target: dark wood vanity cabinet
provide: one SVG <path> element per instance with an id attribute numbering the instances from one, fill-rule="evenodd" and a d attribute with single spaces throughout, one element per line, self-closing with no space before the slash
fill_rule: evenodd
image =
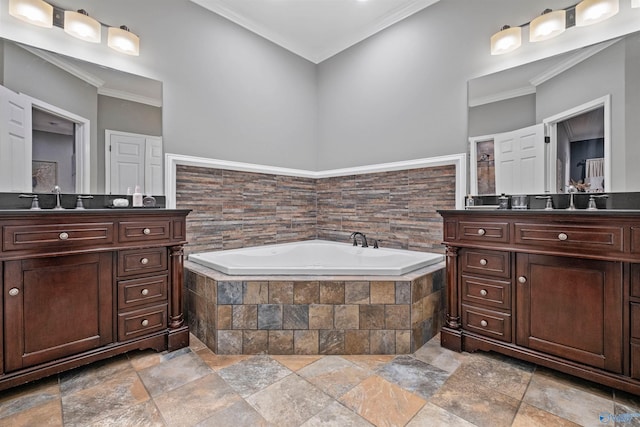
<path id="1" fill-rule="evenodd" d="M 58 372 L 135 349 L 173 350 L 188 345 L 188 330 L 182 314 L 182 248 L 185 243 L 185 218 L 189 211 L 160 209 L 138 210 L 96 210 L 55 212 L 51 211 L 33 212 L 0 211 L 2 238 L 0 260 L 3 295 L 0 307 L 0 390 Z"/>
<path id="2" fill-rule="evenodd" d="M 441 211 L 444 221 L 444 240 L 447 250 L 447 314 L 441 336 L 442 346 L 458 351 L 496 351 L 640 395 L 640 253 L 639 214 L 617 211 L 508 211 Z"/>

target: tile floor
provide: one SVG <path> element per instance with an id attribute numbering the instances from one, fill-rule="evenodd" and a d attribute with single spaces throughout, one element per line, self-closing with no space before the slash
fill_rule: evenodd
<path id="1" fill-rule="evenodd" d="M 136 352 L 0 393 L 0 426 L 234 426 L 411 426 L 567 426 L 640 425 L 640 396 L 629 395 L 506 357 L 489 353 L 459 354 L 441 348 L 437 336 L 412 355 L 388 356 L 217 356 L 192 336 L 191 346 L 171 353 Z"/>

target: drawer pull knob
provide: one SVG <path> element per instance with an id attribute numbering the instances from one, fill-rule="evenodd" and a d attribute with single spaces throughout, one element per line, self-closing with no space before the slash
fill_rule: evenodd
<path id="1" fill-rule="evenodd" d="M 479 263 L 481 264 L 479 265 L 486 266 L 488 263 L 489 262 L 485 259 L 481 259 Z"/>
<path id="2" fill-rule="evenodd" d="M 149 325 L 149 321 L 147 319 L 143 319 L 145 320 L 142 320 L 141 324 L 144 328 L 145 327 Z"/>
<path id="3" fill-rule="evenodd" d="M 149 263 L 149 259 L 147 258 L 142 258 L 140 261 L 141 264 L 143 265 L 147 265 Z"/>
<path id="4" fill-rule="evenodd" d="M 67 240 L 69 238 L 69 234 L 65 232 L 63 232 L 59 234 L 59 239 L 62 240 Z"/>
<path id="5" fill-rule="evenodd" d="M 568 239 L 568 235 L 564 233 L 560 233 L 559 235 L 558 233 L 558 239 L 562 241 L 566 241 Z"/>
<path id="6" fill-rule="evenodd" d="M 480 290 L 480 295 L 483 296 L 487 296 L 488 292 L 484 289 L 481 289 L 483 290 Z"/>
<path id="7" fill-rule="evenodd" d="M 149 290 L 145 288 L 146 289 L 142 289 L 141 293 L 144 297 L 145 296 L 149 294 Z"/>
<path id="8" fill-rule="evenodd" d="M 522 284 L 525 284 L 527 281 L 526 277 L 522 276 L 521 275 L 518 279 L 518 282 Z"/>
<path id="9" fill-rule="evenodd" d="M 483 327 L 487 327 L 488 325 L 487 321 L 485 320 L 481 320 L 480 325 Z"/>
<path id="10" fill-rule="evenodd" d="M 479 230 L 478 228 L 477 234 L 481 236 L 485 235 L 486 234 L 486 230 L 481 228 Z"/>
<path id="11" fill-rule="evenodd" d="M 148 235 L 152 232 L 151 231 L 149 228 L 144 228 L 143 230 L 143 234 Z"/>
<path id="12" fill-rule="evenodd" d="M 9 293 L 10 296 L 17 296 L 20 292 L 21 291 L 17 288 L 11 288 L 8 293 Z"/>

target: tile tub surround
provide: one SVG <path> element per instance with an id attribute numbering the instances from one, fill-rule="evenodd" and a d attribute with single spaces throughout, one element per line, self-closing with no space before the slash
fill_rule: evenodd
<path id="1" fill-rule="evenodd" d="M 441 248 L 442 221 L 436 210 L 441 209 L 455 209 L 456 166 L 427 167 L 388 172 L 369 173 L 319 179 L 201 167 L 178 165 L 176 172 L 176 204 L 177 208 L 192 209 L 187 222 L 187 239 L 190 243 L 185 249 L 186 253 L 192 253 L 313 239 L 348 241 L 352 231 L 361 231 L 371 239 L 379 239 L 385 247 L 423 251 L 430 251 Z"/>
<path id="2" fill-rule="evenodd" d="M 438 333 L 443 319 L 445 282 L 444 263 L 427 267 L 400 277 L 367 276 L 355 278 L 351 276 L 322 277 L 314 276 L 272 276 L 268 277 L 230 276 L 185 260 L 185 311 L 191 332 L 217 354 L 406 354 L 414 351 Z"/>

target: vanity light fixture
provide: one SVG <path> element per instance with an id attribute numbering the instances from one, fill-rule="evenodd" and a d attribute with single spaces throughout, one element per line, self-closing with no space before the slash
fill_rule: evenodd
<path id="1" fill-rule="evenodd" d="M 68 34 L 82 40 L 94 43 L 100 43 L 101 39 L 101 23 L 90 17 L 84 9 L 81 9 L 76 12 L 68 10 L 64 12 L 64 31 Z"/>
<path id="2" fill-rule="evenodd" d="M 491 37 L 491 55 L 498 55 L 510 52 L 520 47 L 522 42 L 522 27 L 511 27 L 505 24 L 500 31 Z"/>
<path id="3" fill-rule="evenodd" d="M 123 25 L 118 28 L 114 27 L 108 27 L 108 39 L 107 43 L 109 47 L 121 53 L 122 53 L 134 56 L 139 56 L 139 37 L 129 31 L 127 27 Z"/>
<path id="4" fill-rule="evenodd" d="M 523 27 L 529 26 L 529 42 L 539 42 L 553 38 L 561 34 L 568 28 L 576 26 L 584 26 L 601 22 L 617 14 L 619 10 L 619 0 L 583 0 L 578 3 L 563 9 L 557 10 L 545 9 L 541 15 L 528 22 L 516 27 L 505 26 L 491 37 L 491 55 L 501 55 L 512 51 L 521 46 L 521 31 Z M 631 0 L 631 8 L 640 8 L 640 0 Z"/>
<path id="5" fill-rule="evenodd" d="M 617 14 L 619 10 L 619 0 L 584 0 L 576 5 L 576 26 L 585 26 L 595 24 L 603 21 Z"/>
<path id="6" fill-rule="evenodd" d="M 537 42 L 547 40 L 557 36 L 564 32 L 566 28 L 566 10 L 557 10 L 545 9 L 542 14 L 531 21 L 529 27 L 529 42 Z"/>
<path id="7" fill-rule="evenodd" d="M 52 28 L 53 24 L 53 6 L 41 0 L 9 0 L 9 11 L 10 15 L 34 25 L 46 28 Z"/>
<path id="8" fill-rule="evenodd" d="M 60 8 L 43 0 L 9 0 L 9 12 L 11 16 L 34 25 L 47 28 L 60 27 L 68 34 L 82 40 L 94 43 L 101 43 L 102 27 L 107 27 L 107 46 L 116 51 L 129 55 L 139 56 L 139 37 L 130 31 L 126 26 L 114 27 L 105 24 L 89 16 L 85 10 L 72 11 Z"/>

